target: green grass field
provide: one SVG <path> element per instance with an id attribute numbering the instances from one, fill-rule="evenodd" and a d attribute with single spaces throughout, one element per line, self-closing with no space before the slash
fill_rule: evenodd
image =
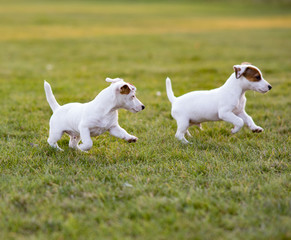
<path id="1" fill-rule="evenodd" d="M 0 239 L 172 239 L 291 239 L 290 113 L 291 45 L 291 6 L 287 1 L 279 3 L 237 3 L 233 1 L 223 2 L 170 2 L 103 2 L 30 1 L 2 2 L 0 9 L 0 174 Z M 134 84 L 138 89 L 137 97 L 146 105 L 145 111 L 135 114 L 121 110 L 119 123 L 130 133 L 140 138 L 134 145 L 113 137 L 107 133 L 95 138 L 93 147 L 88 154 L 69 149 L 66 135 L 58 142 L 65 152 L 56 151 L 47 144 L 49 118 L 52 112 L 45 98 L 43 87 L 43 79 L 49 82 L 59 103 L 91 101 L 106 85 L 105 77 L 120 77 Z M 231 124 L 223 122 L 203 123 L 203 132 L 195 127 L 190 128 L 192 145 L 184 145 L 175 140 L 176 123 L 170 114 L 170 104 L 165 93 L 165 80 L 167 76 L 171 77 L 175 95 L 179 96 L 192 90 L 210 89 L 221 86 L 233 71 L 232 66 L 248 60 L 261 69 L 266 80 L 274 87 L 268 94 L 248 92 L 246 110 L 265 131 L 256 135 L 245 127 L 235 135 L 230 134 Z"/>

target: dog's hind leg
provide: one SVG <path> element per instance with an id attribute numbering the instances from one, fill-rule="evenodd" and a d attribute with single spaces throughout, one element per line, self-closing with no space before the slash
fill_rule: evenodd
<path id="1" fill-rule="evenodd" d="M 49 144 L 51 146 L 58 149 L 58 150 L 63 151 L 63 149 L 62 149 L 58 146 L 57 141 L 62 137 L 63 133 L 64 132 L 54 132 L 50 131 L 49 137 L 47 141 Z"/>
<path id="2" fill-rule="evenodd" d="M 69 147 L 72 148 L 77 149 L 78 144 L 80 140 L 80 136 L 76 136 L 70 135 Z"/>
<path id="3" fill-rule="evenodd" d="M 189 131 L 187 130 L 189 126 L 189 121 L 184 119 L 177 119 L 177 131 L 175 135 L 176 138 L 184 143 L 189 143 L 185 137 L 185 133 L 186 133 Z"/>
<path id="4" fill-rule="evenodd" d="M 200 130 L 203 130 L 202 125 L 201 123 L 194 123 L 190 121 L 190 126 L 194 125 L 199 127 Z M 187 133 L 190 137 L 191 135 L 190 136 L 187 130 Z"/>
<path id="5" fill-rule="evenodd" d="M 82 151 L 86 152 L 92 148 L 93 144 L 93 142 L 90 136 L 90 130 L 88 128 L 82 127 L 84 128 L 80 128 L 80 137 L 82 141 L 82 144 L 79 144 L 77 147 Z"/>

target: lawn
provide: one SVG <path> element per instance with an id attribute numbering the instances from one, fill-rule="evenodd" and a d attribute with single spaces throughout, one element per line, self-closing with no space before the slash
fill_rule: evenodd
<path id="1" fill-rule="evenodd" d="M 0 239 L 183 239 L 291 239 L 291 195 L 290 136 L 291 116 L 290 112 L 291 68 L 291 5 L 286 1 L 264 3 L 248 1 L 244 4 L 233 1 L 209 2 L 126 1 L 122 2 L 72 1 L 32 1 L 1 1 L 0 14 L 0 180 Z M 65 136 L 58 142 L 64 152 L 57 151 L 47 144 L 49 118 L 52 113 L 44 94 L 43 79 L 49 82 L 59 103 L 90 101 L 109 84 L 104 81 L 106 77 L 120 77 L 136 86 L 138 90 L 137 96 L 146 106 L 145 110 L 136 114 L 121 110 L 119 116 L 120 125 L 139 138 L 138 142 L 130 144 L 107 133 L 95 138 L 93 147 L 87 154 L 68 148 L 69 136 Z M 193 144 L 185 145 L 175 140 L 176 122 L 170 115 L 170 106 L 165 90 L 165 78 L 170 76 L 176 97 L 192 90 L 210 89 L 221 86 L 233 71 L 232 66 L 247 60 L 260 68 L 265 78 L 274 88 L 266 94 L 248 92 L 246 109 L 258 125 L 264 128 L 264 133 L 254 134 L 246 127 L 233 136 L 230 132 L 231 124 L 223 122 L 204 123 L 202 132 L 196 127 L 189 128 L 193 138 L 187 138 Z"/>

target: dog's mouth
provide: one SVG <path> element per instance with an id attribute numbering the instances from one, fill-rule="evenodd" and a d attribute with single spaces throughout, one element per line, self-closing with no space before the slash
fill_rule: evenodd
<path id="1" fill-rule="evenodd" d="M 256 88 L 258 89 L 253 89 L 254 91 L 264 94 L 268 92 L 270 90 L 268 89 Z"/>
<path id="2" fill-rule="evenodd" d="M 136 113 L 140 111 L 133 109 L 135 108 L 130 109 L 130 111 L 134 113 Z"/>
<path id="3" fill-rule="evenodd" d="M 127 109 L 131 112 L 136 113 L 141 111 L 145 109 L 145 107 L 146 106 L 142 105 L 136 108 L 133 108 Z"/>
<path id="4" fill-rule="evenodd" d="M 263 94 L 267 93 L 269 90 L 263 90 L 259 89 L 258 91 Z"/>

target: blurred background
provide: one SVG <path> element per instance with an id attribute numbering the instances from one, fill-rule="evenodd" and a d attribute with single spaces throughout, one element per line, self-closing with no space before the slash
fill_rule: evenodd
<path id="1" fill-rule="evenodd" d="M 291 33 L 291 0 L 196 1 L 136 0 L 119 1 L 19 0 L 0 0 L 0 239 L 240 239 L 290 239 L 290 123 Z M 52 113 L 45 98 L 42 80 L 47 80 L 51 85 L 57 100 L 61 105 L 70 102 L 89 102 L 106 86 L 105 77 L 119 77 L 137 86 L 137 97 L 145 104 L 146 109 L 138 114 L 120 111 L 119 124 L 129 132 L 139 137 L 137 144 L 129 144 L 106 133 L 93 139 L 95 144 L 87 155 L 68 148 L 69 136 L 65 136 L 57 143 L 66 151 L 59 153 L 47 145 L 49 119 Z M 165 80 L 167 76 L 171 78 L 175 96 L 194 90 L 220 87 L 233 72 L 233 65 L 249 61 L 260 68 L 265 78 L 274 88 L 265 95 L 252 92 L 247 93 L 247 111 L 258 125 L 266 130 L 260 134 L 254 134 L 245 127 L 236 135 L 230 135 L 231 125 L 225 122 L 205 123 L 203 132 L 194 127 L 190 129 L 192 145 L 186 146 L 175 141 L 176 123 L 170 115 L 170 104 L 165 93 Z"/>

